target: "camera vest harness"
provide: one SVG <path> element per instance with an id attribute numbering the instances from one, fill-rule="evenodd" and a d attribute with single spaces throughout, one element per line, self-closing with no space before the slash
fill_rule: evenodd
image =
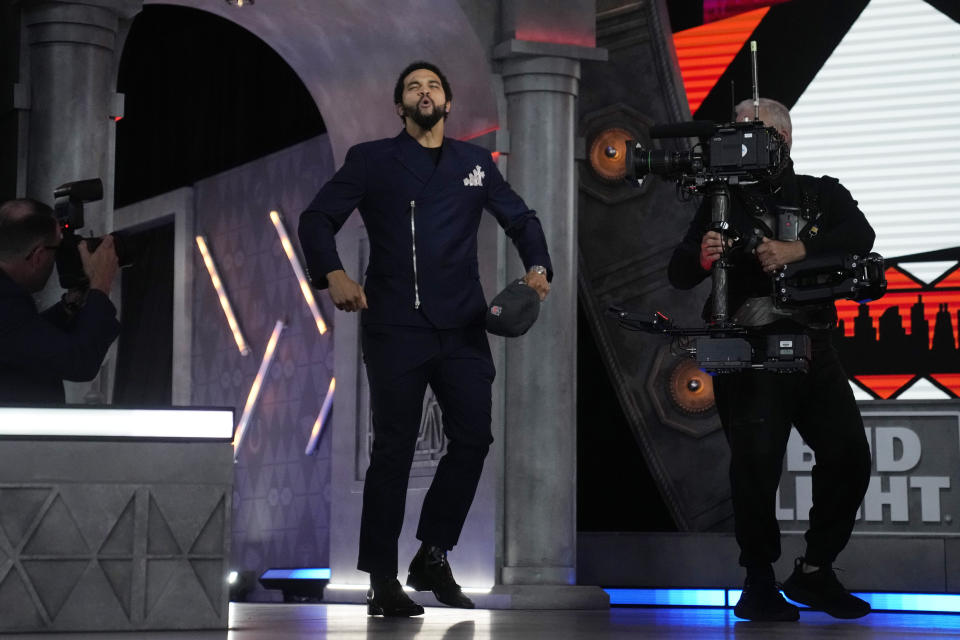
<path id="1" fill-rule="evenodd" d="M 812 328 L 825 329 L 831 327 L 835 317 L 835 308 L 833 304 L 794 308 L 776 307 L 772 296 L 748 298 L 733 314 L 732 322 L 744 326 L 762 326 L 783 319 L 790 319 Z M 824 213 L 824 202 L 828 200 L 828 193 L 839 184 L 838 180 L 830 176 L 816 177 L 805 175 L 797 175 L 798 204 L 800 209 L 798 239 L 802 241 L 815 237 L 819 232 L 819 222 Z M 748 189 L 741 189 L 740 194 L 746 207 L 753 226 L 744 247 L 744 251 L 752 251 L 764 237 L 776 240 L 777 212 L 770 209 L 764 198 Z"/>
<path id="2" fill-rule="evenodd" d="M 805 240 L 816 236 L 819 232 L 818 221 L 824 212 L 821 206 L 826 191 L 835 187 L 839 182 L 836 178 L 825 176 L 818 178 L 806 175 L 796 175 L 799 194 L 799 202 L 801 226 L 798 233 L 799 240 Z M 741 193 L 745 203 L 749 208 L 754 227 L 752 235 L 758 243 L 761 236 L 776 240 L 777 213 L 770 210 L 764 199 L 744 188 Z"/>

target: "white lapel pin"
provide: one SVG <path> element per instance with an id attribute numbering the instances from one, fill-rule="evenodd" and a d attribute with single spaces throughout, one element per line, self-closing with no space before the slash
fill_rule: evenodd
<path id="1" fill-rule="evenodd" d="M 482 186 L 482 180 L 485 176 L 485 173 L 481 169 L 480 165 L 476 165 L 474 169 L 467 177 L 463 179 L 463 184 L 466 186 Z"/>

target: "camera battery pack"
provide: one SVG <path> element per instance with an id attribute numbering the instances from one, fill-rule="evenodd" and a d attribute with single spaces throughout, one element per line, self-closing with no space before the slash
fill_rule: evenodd
<path id="1" fill-rule="evenodd" d="M 706 371 L 718 371 L 737 370 L 750 367 L 753 360 L 753 350 L 751 345 L 746 339 L 734 337 L 722 338 L 721 337 L 697 337 L 696 344 L 696 358 L 699 366 Z"/>
<path id="2" fill-rule="evenodd" d="M 790 335 L 779 334 L 767 336 L 764 368 L 779 371 L 806 371 L 812 355 L 812 349 L 810 337 L 802 334 Z"/>
<path id="3" fill-rule="evenodd" d="M 800 216 L 800 211 L 799 207 L 777 205 L 777 234 L 776 239 L 782 241 L 794 241 L 798 240 Z"/>

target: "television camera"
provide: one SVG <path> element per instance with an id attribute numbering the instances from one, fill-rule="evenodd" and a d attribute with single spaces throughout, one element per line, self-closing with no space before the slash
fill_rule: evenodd
<path id="1" fill-rule="evenodd" d="M 695 138 L 699 141 L 686 151 L 645 150 L 639 142 L 626 141 L 626 179 L 639 185 L 651 174 L 676 182 L 679 199 L 686 200 L 699 193 L 710 200 L 711 215 L 710 231 L 716 231 L 731 245 L 712 266 L 712 307 L 708 324 L 698 328 L 674 326 L 667 316 L 657 311 L 651 318 L 614 306 L 608 310 L 625 329 L 673 336 L 679 348 L 690 354 L 704 371 L 716 373 L 755 369 L 786 373 L 807 371 L 811 355 L 810 337 L 803 334 L 771 334 L 759 328 L 736 325 L 728 308 L 729 256 L 734 250 L 752 250 L 763 236 L 742 237 L 730 224 L 730 187 L 776 179 L 789 164 L 789 149 L 779 132 L 761 121 L 757 78 L 756 41 L 751 42 L 754 120 L 718 124 L 700 121 L 652 126 L 650 138 Z M 867 256 L 847 255 L 820 256 L 789 264 L 772 274 L 770 296 L 777 309 L 825 303 L 842 298 L 864 301 L 877 299 L 886 292 L 883 258 L 874 252 Z M 769 229 L 772 240 L 797 241 L 802 212 L 796 207 L 778 207 Z"/>

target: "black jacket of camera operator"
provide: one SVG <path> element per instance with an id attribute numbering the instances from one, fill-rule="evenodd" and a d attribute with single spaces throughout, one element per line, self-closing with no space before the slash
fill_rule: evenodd
<path id="1" fill-rule="evenodd" d="M 63 381 L 90 381 L 97 375 L 108 349 L 120 331 L 115 308 L 107 295 L 98 290 L 90 290 L 82 308 L 72 314 L 61 301 L 40 314 L 30 293 L 15 283 L 0 269 L 0 404 L 35 405 L 63 404 L 65 400 Z"/>
<path id="2" fill-rule="evenodd" d="M 772 277 L 764 272 L 752 249 L 751 240 L 761 235 L 775 240 L 775 229 L 768 228 L 771 216 L 776 216 L 778 206 L 798 207 L 801 213 L 799 241 L 804 243 L 807 257 L 829 254 L 848 253 L 866 255 L 873 246 L 875 234 L 850 192 L 835 179 L 827 176 L 821 178 L 794 174 L 792 161 L 778 178 L 751 185 L 730 187 L 730 235 L 736 240 L 726 253 L 729 264 L 729 307 L 736 323 L 738 315 L 743 316 L 744 306 L 760 299 L 769 299 L 772 308 Z M 668 276 L 672 286 L 681 289 L 690 289 L 711 275 L 700 266 L 699 258 L 701 241 L 711 224 L 711 201 L 704 198 L 682 241 L 675 250 L 669 263 Z M 836 324 L 835 304 L 831 303 L 776 311 L 776 319 L 791 320 L 806 327 L 831 328 Z M 711 314 L 712 300 L 708 299 L 703 313 L 705 320 Z"/>

